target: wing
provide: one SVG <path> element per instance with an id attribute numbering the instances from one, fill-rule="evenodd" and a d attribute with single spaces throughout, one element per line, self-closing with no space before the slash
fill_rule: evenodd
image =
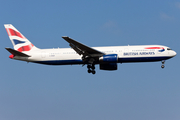
<path id="1" fill-rule="evenodd" d="M 100 57 L 104 55 L 105 53 L 102 52 L 87 46 L 72 39 L 66 36 L 61 37 L 66 40 L 69 44 L 70 47 L 76 51 L 79 55 L 83 55 L 83 58 L 90 57 Z"/>

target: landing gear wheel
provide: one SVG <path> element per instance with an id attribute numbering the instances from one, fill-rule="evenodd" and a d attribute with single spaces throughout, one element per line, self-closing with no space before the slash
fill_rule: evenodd
<path id="1" fill-rule="evenodd" d="M 166 67 L 164 66 L 165 62 L 165 60 L 160 61 L 162 62 L 161 68 L 162 68 Z"/>
<path id="2" fill-rule="evenodd" d="M 95 74 L 96 73 L 95 69 L 95 65 L 93 64 L 88 64 L 87 66 L 88 70 L 88 74 L 89 73 Z"/>
<path id="3" fill-rule="evenodd" d="M 166 66 L 162 65 L 161 68 L 164 68 Z"/>
<path id="4" fill-rule="evenodd" d="M 93 70 L 92 73 L 93 74 L 95 74 L 97 72 Z"/>
<path id="5" fill-rule="evenodd" d="M 91 73 L 92 72 L 89 68 L 88 71 L 88 73 Z"/>

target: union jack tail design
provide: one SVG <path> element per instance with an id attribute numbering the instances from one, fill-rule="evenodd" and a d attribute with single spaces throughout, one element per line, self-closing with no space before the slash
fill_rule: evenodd
<path id="1" fill-rule="evenodd" d="M 29 51 L 36 49 L 39 49 L 37 48 L 25 37 L 12 25 L 10 24 L 6 24 L 4 25 L 10 39 L 14 47 L 14 49 L 20 52 Z"/>

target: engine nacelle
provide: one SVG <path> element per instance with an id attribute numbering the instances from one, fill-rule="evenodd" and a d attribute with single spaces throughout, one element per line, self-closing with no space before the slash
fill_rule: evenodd
<path id="1" fill-rule="evenodd" d="M 104 55 L 101 57 L 99 59 L 100 62 L 109 63 L 116 63 L 118 60 L 118 55 L 116 54 L 111 54 L 107 55 Z"/>
<path id="2" fill-rule="evenodd" d="M 104 63 L 106 64 L 102 64 L 98 65 L 100 66 L 100 70 L 117 70 L 117 63 Z"/>

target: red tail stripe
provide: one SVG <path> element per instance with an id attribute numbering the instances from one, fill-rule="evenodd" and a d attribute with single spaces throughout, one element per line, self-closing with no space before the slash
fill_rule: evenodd
<path id="1" fill-rule="evenodd" d="M 26 51 L 30 51 L 34 45 L 32 43 L 29 45 L 20 47 L 18 50 L 19 52 Z"/>
<path id="2" fill-rule="evenodd" d="M 20 33 L 10 28 L 6 28 L 6 30 L 9 36 L 17 36 L 24 39 L 26 38 Z"/>

